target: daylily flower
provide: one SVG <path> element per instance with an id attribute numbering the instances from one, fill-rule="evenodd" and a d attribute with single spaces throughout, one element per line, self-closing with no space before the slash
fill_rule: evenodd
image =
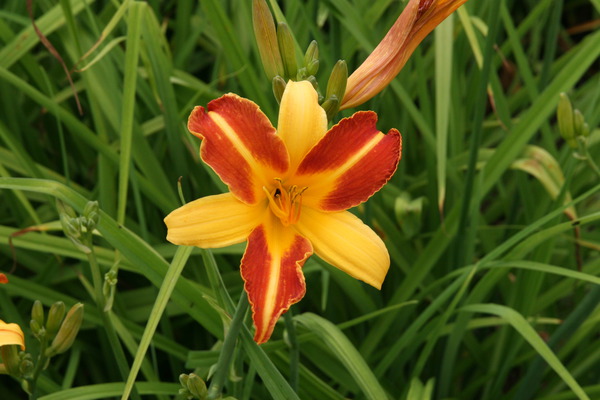
<path id="1" fill-rule="evenodd" d="M 228 94 L 210 102 L 206 108 L 196 107 L 189 117 L 188 129 L 202 140 L 200 156 L 229 187 L 230 192 L 206 197 L 191 202 L 175 210 L 164 219 L 168 229 L 167 240 L 175 244 L 214 248 L 248 241 L 241 263 L 241 273 L 252 309 L 256 331 L 255 342 L 262 343 L 269 339 L 277 319 L 305 295 L 305 282 L 301 267 L 313 252 L 334 266 L 379 289 L 389 267 L 389 255 L 382 240 L 356 216 L 346 210 L 365 201 L 383 186 L 395 172 L 401 154 L 401 135 L 395 128 L 386 135 L 376 129 L 377 115 L 373 112 L 358 112 L 328 130 L 325 112 L 318 104 L 318 96 L 309 81 L 293 82 L 289 81 L 281 100 L 277 132 L 255 103 L 234 94 Z"/>
<path id="2" fill-rule="evenodd" d="M 0 273 L 0 284 L 5 284 L 9 282 L 7 277 L 4 273 Z"/>
<path id="3" fill-rule="evenodd" d="M 6 323 L 0 319 L 0 346 L 13 345 L 19 345 L 21 348 L 21 350 L 25 350 L 24 335 L 19 325 L 14 323 Z"/>
<path id="4" fill-rule="evenodd" d="M 439 24 L 467 0 L 410 0 L 401 14 L 384 38 L 363 63 L 352 73 L 348 79 L 346 90 L 340 109 L 341 110 L 357 106 L 369 100 L 382 90 L 393 80 L 403 67 L 412 53 L 421 41 Z"/>

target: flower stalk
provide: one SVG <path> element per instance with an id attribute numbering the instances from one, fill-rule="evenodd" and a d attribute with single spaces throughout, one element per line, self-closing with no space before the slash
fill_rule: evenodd
<path id="1" fill-rule="evenodd" d="M 242 292 L 237 306 L 226 334 L 217 363 L 208 391 L 207 400 L 215 400 L 220 398 L 230 366 L 238 336 L 243 324 L 244 317 L 248 308 L 248 299 L 245 292 Z"/>

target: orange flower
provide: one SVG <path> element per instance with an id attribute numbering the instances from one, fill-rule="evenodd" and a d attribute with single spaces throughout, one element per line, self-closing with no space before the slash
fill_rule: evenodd
<path id="1" fill-rule="evenodd" d="M 386 135 L 376 129 L 377 115 L 373 112 L 358 112 L 328 130 L 325 112 L 319 105 L 317 93 L 308 81 L 294 82 L 289 81 L 282 97 L 277 132 L 256 104 L 231 93 L 209 103 L 207 109 L 196 106 L 189 118 L 188 129 L 202 140 L 200 156 L 229 187 L 230 192 L 198 199 L 175 210 L 164 219 L 168 229 L 167 240 L 175 244 L 214 248 L 248 241 L 241 265 L 241 270 L 256 326 L 255 341 L 261 344 L 269 339 L 277 319 L 305 295 L 305 282 L 301 268 L 313 251 L 326 261 L 353 276 L 379 289 L 389 267 L 389 255 L 382 240 L 358 218 L 346 210 L 365 201 L 383 186 L 395 172 L 401 154 L 401 136 L 394 128 Z"/>
<path id="2" fill-rule="evenodd" d="M 0 273 L 0 284 L 5 284 L 9 282 L 7 277 L 4 273 Z"/>
<path id="3" fill-rule="evenodd" d="M 21 350 L 25 350 L 24 335 L 19 325 L 14 323 L 6 323 L 0 319 L 0 346 L 13 345 L 19 345 L 21 348 Z"/>
<path id="4" fill-rule="evenodd" d="M 358 69 L 354 71 L 348 79 L 346 90 L 340 109 L 341 110 L 357 106 L 369 100 L 382 90 L 395 78 L 419 43 L 439 24 L 467 0 L 410 0 L 397 20 L 384 38 Z"/>

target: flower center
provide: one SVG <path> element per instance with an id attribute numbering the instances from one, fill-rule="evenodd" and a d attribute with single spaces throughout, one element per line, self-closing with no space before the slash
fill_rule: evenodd
<path id="1" fill-rule="evenodd" d="M 263 187 L 269 201 L 269 206 L 274 215 L 278 217 L 284 226 L 288 226 L 297 222 L 300 216 L 302 203 L 302 194 L 308 187 L 299 188 L 295 185 L 284 187 L 282 179 L 278 178 L 275 178 L 276 183 L 276 188 L 270 192 L 266 187 Z"/>

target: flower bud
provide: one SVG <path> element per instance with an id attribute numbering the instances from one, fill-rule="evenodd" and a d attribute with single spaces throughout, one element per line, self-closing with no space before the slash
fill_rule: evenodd
<path id="1" fill-rule="evenodd" d="M 79 227 L 79 222 L 78 218 L 72 218 L 66 215 L 67 214 L 62 214 L 60 219 L 63 230 L 65 233 L 65 235 L 73 240 L 78 239 L 81 235 Z"/>
<path id="2" fill-rule="evenodd" d="M 286 83 L 285 80 L 280 76 L 278 75 L 273 78 L 272 83 L 272 87 L 274 95 L 278 103 L 280 103 L 284 92 L 286 87 Z"/>
<path id="3" fill-rule="evenodd" d="M 317 74 L 319 67 L 319 60 L 312 60 L 306 67 L 307 75 L 311 76 L 315 76 Z"/>
<path id="4" fill-rule="evenodd" d="M 56 333 L 61 325 L 63 318 L 65 314 L 65 305 L 62 301 L 58 301 L 51 306 L 48 314 L 48 318 L 46 324 L 46 331 L 49 337 L 53 337 Z"/>
<path id="5" fill-rule="evenodd" d="M 314 76 L 309 76 L 306 80 L 311 83 L 311 84 L 317 93 L 318 93 L 319 87 L 318 82 Z M 321 95 L 319 95 L 319 99 L 321 103 L 323 99 Z"/>
<path id="6" fill-rule="evenodd" d="M 23 353 L 21 353 L 21 359 L 19 367 L 19 371 L 21 376 L 25 377 L 29 376 L 33 373 L 34 369 L 34 364 L 32 360 L 31 355 L 27 352 L 23 357 Z"/>
<path id="7" fill-rule="evenodd" d="M 38 300 L 36 300 L 33 305 L 31 314 L 32 320 L 36 322 L 39 327 L 45 326 L 44 325 L 44 311 L 42 303 Z"/>
<path id="8" fill-rule="evenodd" d="M 297 75 L 298 68 L 295 53 L 295 42 L 292 34 L 286 23 L 279 23 L 277 29 L 277 37 L 281 56 L 285 73 L 283 77 L 287 80 L 291 79 L 295 80 Z"/>
<path id="9" fill-rule="evenodd" d="M 105 303 L 104 308 L 104 312 L 109 311 L 112 307 L 114 301 L 114 297 L 116 289 L 116 285 L 118 281 L 117 276 L 117 270 L 111 270 L 105 274 L 104 278 L 103 291 L 103 295 Z"/>
<path id="10" fill-rule="evenodd" d="M 557 109 L 557 117 L 559 130 L 561 135 L 565 140 L 570 147 L 574 149 L 578 148 L 577 141 L 575 140 L 576 134 L 574 127 L 573 111 L 571 103 L 566 93 L 561 93 Z"/>
<path id="11" fill-rule="evenodd" d="M 582 114 L 578 109 L 575 109 L 573 113 L 573 120 L 575 135 L 577 136 L 581 136 L 588 137 L 590 132 L 588 124 L 586 123 Z"/>
<path id="12" fill-rule="evenodd" d="M 273 79 L 277 75 L 281 76 L 285 73 L 280 53 L 276 30 L 273 18 L 268 6 L 265 0 L 253 0 L 252 9 L 253 26 L 258 49 L 265 73 L 269 79 Z"/>
<path id="13" fill-rule="evenodd" d="M 187 387 L 187 384 L 189 377 L 187 374 L 180 374 L 179 377 L 180 384 L 184 387 L 188 388 Z"/>
<path id="14" fill-rule="evenodd" d="M 337 107 L 331 109 L 327 113 L 328 119 L 331 120 L 337 114 L 341 100 L 344 96 L 348 77 L 348 69 L 345 61 L 339 60 L 335 65 L 330 76 L 327 86 L 326 95 L 325 94 L 326 102 L 334 97 L 337 99 Z"/>
<path id="15" fill-rule="evenodd" d="M 328 120 L 331 121 L 336 114 L 339 109 L 339 105 L 340 103 L 337 97 L 338 96 L 333 95 L 330 97 L 326 99 L 321 106 L 325 111 L 327 115 Z"/>
<path id="16" fill-rule="evenodd" d="M 59 330 L 50 347 L 46 349 L 45 356 L 50 357 L 62 353 L 69 349 L 73 343 L 77 335 L 83 320 L 83 303 L 77 303 L 68 312 Z"/>
<path id="17" fill-rule="evenodd" d="M 87 218 L 89 218 L 90 214 L 95 213 L 97 214 L 99 209 L 98 201 L 88 201 L 85 207 L 84 208 L 82 215 Z"/>
<path id="18" fill-rule="evenodd" d="M 304 58 L 304 65 L 308 70 L 308 66 L 316 61 L 318 62 L 319 56 L 318 43 L 314 39 L 309 45 L 306 51 Z M 315 73 L 310 73 L 310 75 L 315 75 Z"/>
<path id="19" fill-rule="evenodd" d="M 30 321 L 30 328 L 32 332 L 33 335 L 37 338 L 41 340 L 46 334 L 46 331 L 44 327 L 38 323 L 38 321 L 34 319 L 33 319 L 31 320 Z"/>
<path id="20" fill-rule="evenodd" d="M 205 382 L 196 374 L 193 373 L 188 375 L 187 387 L 190 393 L 195 397 L 199 399 L 204 399 L 208 396 L 208 391 Z"/>

